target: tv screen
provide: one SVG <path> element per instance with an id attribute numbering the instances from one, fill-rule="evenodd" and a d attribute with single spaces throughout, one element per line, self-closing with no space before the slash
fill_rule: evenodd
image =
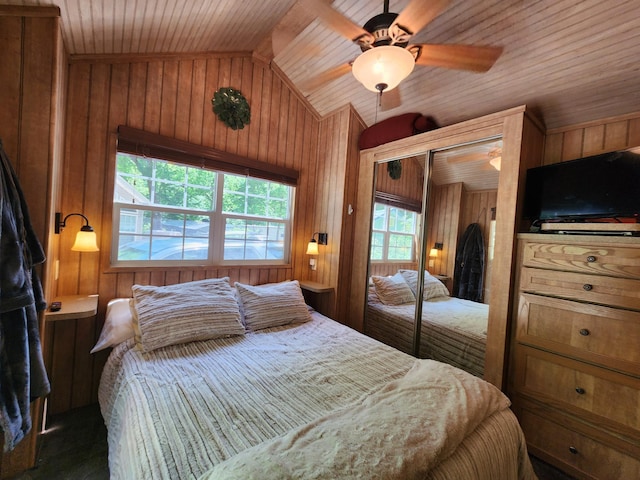
<path id="1" fill-rule="evenodd" d="M 534 221 L 586 221 L 590 219 L 612 218 L 617 219 L 640 216 L 640 155 L 629 151 L 619 151 L 530 169 L 527 171 L 524 212 L 525 218 Z"/>

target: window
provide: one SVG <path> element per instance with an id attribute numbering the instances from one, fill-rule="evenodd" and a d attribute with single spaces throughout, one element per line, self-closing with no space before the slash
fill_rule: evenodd
<path id="1" fill-rule="evenodd" d="M 415 261 L 415 254 L 416 235 L 419 215 L 413 211 L 404 209 L 394 206 L 375 202 L 374 209 L 371 249 L 371 260 L 383 262 L 404 261 Z"/>
<path id="2" fill-rule="evenodd" d="M 136 155 L 131 153 L 117 152 L 114 189 L 112 265 L 119 266 L 205 264 L 212 265 L 246 263 L 288 263 L 289 257 L 294 187 L 283 183 Z"/>

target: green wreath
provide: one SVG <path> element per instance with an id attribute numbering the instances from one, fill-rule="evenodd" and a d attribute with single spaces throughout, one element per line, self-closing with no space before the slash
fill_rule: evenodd
<path id="1" fill-rule="evenodd" d="M 234 130 L 243 129 L 245 125 L 249 124 L 251 115 L 250 107 L 246 99 L 241 92 L 230 87 L 222 87 L 215 92 L 211 101 L 213 106 L 213 111 L 223 123 Z"/>
<path id="2" fill-rule="evenodd" d="M 400 160 L 394 160 L 387 163 L 387 171 L 389 175 L 393 180 L 397 180 L 400 179 L 402 170 L 402 166 Z"/>

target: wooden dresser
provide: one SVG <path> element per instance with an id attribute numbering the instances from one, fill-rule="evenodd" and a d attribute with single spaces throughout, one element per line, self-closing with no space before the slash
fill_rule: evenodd
<path id="1" fill-rule="evenodd" d="M 518 239 L 518 273 L 519 291 L 515 299 L 509 392 L 532 453 L 579 478 L 612 479 L 640 479 L 640 238 L 587 235 L 519 234 Z"/>

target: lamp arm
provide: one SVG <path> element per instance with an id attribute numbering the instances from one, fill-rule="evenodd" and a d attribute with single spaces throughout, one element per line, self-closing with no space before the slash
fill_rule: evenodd
<path id="1" fill-rule="evenodd" d="M 88 218 L 84 215 L 80 213 L 72 213 L 67 215 L 61 220 L 62 215 L 60 212 L 56 212 L 55 217 L 55 223 L 56 221 L 55 229 L 55 233 L 59 234 L 62 229 L 66 227 L 66 222 L 69 217 L 74 216 L 79 216 L 83 218 L 85 222 L 85 226 L 82 226 L 81 231 L 93 231 L 93 228 L 89 224 Z"/>

